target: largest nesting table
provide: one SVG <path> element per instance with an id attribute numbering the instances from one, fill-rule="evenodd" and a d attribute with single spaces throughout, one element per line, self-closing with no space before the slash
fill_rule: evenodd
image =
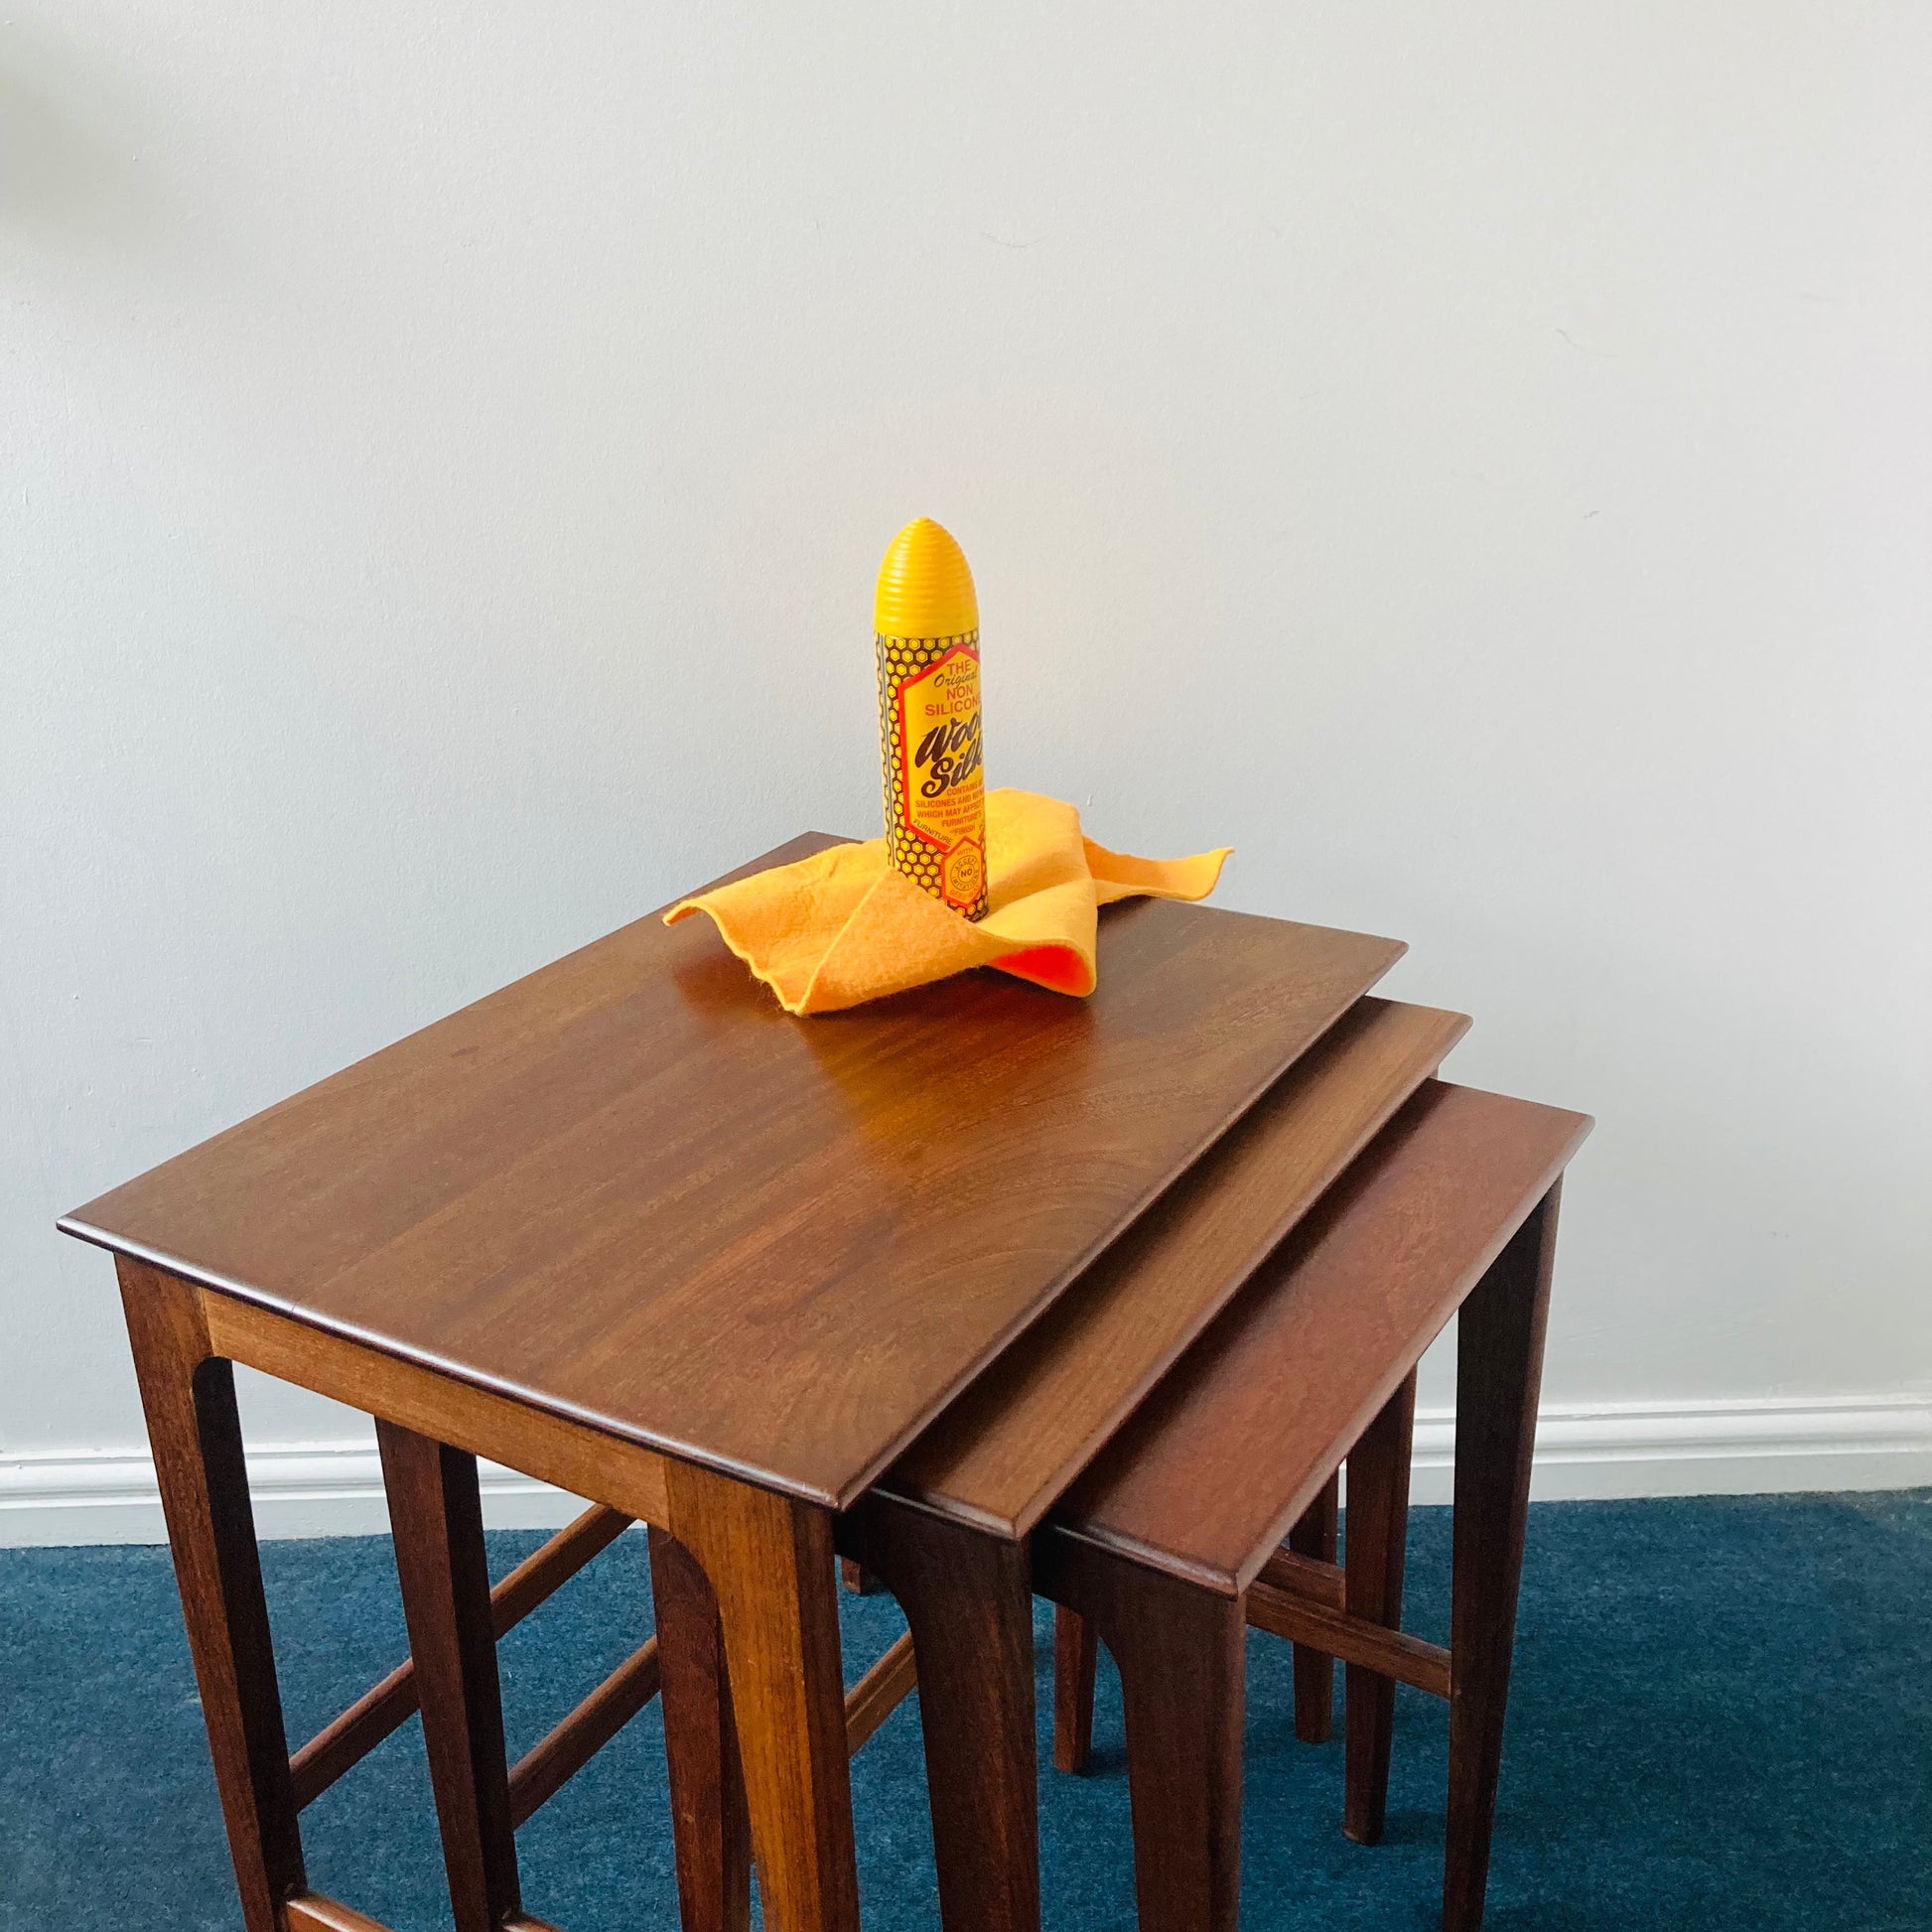
<path id="1" fill-rule="evenodd" d="M 982 972 L 841 1016 L 789 1019 L 700 921 L 638 920 L 208 1141 L 64 1218 L 63 1230 L 114 1251 L 247 1932 L 334 1932 L 374 1922 L 308 1887 L 232 1390 L 233 1361 L 339 1399 L 378 1419 L 405 1587 L 482 1557 L 453 1456 L 489 1456 L 674 1537 L 702 1570 L 717 1602 L 761 1893 L 773 1932 L 852 1932 L 859 1916 L 835 1593 L 834 1521 L 1383 975 L 1404 949 L 1390 940 L 1192 906 L 1143 900 L 1107 915 L 1101 989 L 1080 1003 Z M 462 1928 L 533 1925 L 519 1898 L 489 1633 L 453 1600 L 443 1621 L 411 1611 L 411 1640 L 454 1898 Z M 836 841 L 807 834 L 745 869 L 782 863 Z"/>

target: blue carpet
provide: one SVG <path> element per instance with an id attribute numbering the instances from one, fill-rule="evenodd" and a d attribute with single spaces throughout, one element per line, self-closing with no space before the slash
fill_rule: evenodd
<path id="1" fill-rule="evenodd" d="M 1922 1932 L 1932 1924 L 1932 1491 L 1885 1495 L 1553 1505 L 1534 1509 L 1488 1920 L 1494 1931 Z M 166 1550 L 125 1547 L 0 1552 L 0 1932 L 188 1932 L 239 1924 Z M 1437 1924 L 1447 1736 L 1444 1706 L 1401 1692 L 1387 1842 L 1364 1851 L 1339 1836 L 1341 1749 L 1293 1740 L 1287 1645 L 1252 1634 L 1243 1921 L 1252 1932 L 1425 1929 Z M 570 1932 L 675 1926 L 676 1910 L 659 1727 L 654 1705 L 519 1834 L 526 1904 Z M 400 1606 L 385 1539 L 275 1543 L 263 1551 L 292 1737 L 305 1736 L 389 1667 L 402 1651 Z M 305 1814 L 311 1881 L 403 1932 L 448 1925 L 419 1729 L 412 1722 Z M 527 1745 L 648 1630 L 648 1577 L 640 1535 L 630 1533 L 504 1642 L 501 1651 L 512 1751 Z M 1128 1810 L 1115 1684 L 1103 1661 L 1095 1776 L 1042 1775 L 1045 1922 L 1050 1932 L 1127 1932 L 1133 1921 Z M 855 1761 L 866 1923 L 902 1932 L 937 1926 L 917 1719 L 907 1704 Z M 1411 1531 L 1411 1627 L 1446 1634 L 1449 1512 L 1417 1510 Z M 902 1627 L 890 1598 L 845 1599 L 847 1673 L 855 1676 Z M 489 1541 L 499 1572 L 541 1539 L 501 1533 Z"/>

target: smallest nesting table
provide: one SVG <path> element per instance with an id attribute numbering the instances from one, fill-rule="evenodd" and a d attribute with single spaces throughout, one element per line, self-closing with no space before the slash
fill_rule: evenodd
<path id="1" fill-rule="evenodd" d="M 1127 1730 L 1142 1932 L 1230 1932 L 1238 1917 L 1246 1627 L 1253 1624 L 1347 1665 L 1347 1830 L 1362 1843 L 1381 1837 L 1397 1681 L 1449 1699 L 1450 1711 L 1445 1932 L 1474 1932 L 1482 1917 L 1513 1642 L 1561 1173 L 1590 1125 L 1576 1114 L 1432 1081 L 1413 1099 L 1082 1476 L 1035 1541 L 1035 1581 L 1058 1602 L 1095 1621 L 1120 1667 Z M 1452 1630 L 1447 1650 L 1399 1630 L 1417 1361 L 1458 1311 Z M 1282 1546 L 1347 1458 L 1349 1484 L 1346 1568 Z"/>

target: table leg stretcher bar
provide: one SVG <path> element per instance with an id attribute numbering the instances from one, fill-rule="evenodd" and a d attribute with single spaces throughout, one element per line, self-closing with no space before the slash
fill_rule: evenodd
<path id="1" fill-rule="evenodd" d="M 412 1655 L 295 1752 L 281 1757 L 292 1802 L 287 1811 L 289 1843 L 265 1845 L 294 1881 L 279 1899 L 261 1898 L 265 1920 L 298 1932 L 388 1932 L 381 1922 L 303 1883 L 293 1818 L 431 1701 L 446 1713 L 453 1697 L 476 1704 L 480 1680 L 494 1694 L 495 1672 L 476 1669 L 479 1640 L 493 1645 L 640 1518 L 610 1505 L 594 1504 L 492 1587 L 483 1571 L 477 1457 L 377 1419 L 393 1515 L 406 1531 L 397 1538 L 406 1612 L 427 1641 L 412 1630 Z M 493 1750 L 508 1832 L 520 1827 L 663 1688 L 658 1637 L 652 1635 L 507 1771 L 502 1768 L 500 1713 L 467 1709 L 462 1720 L 473 1750 Z M 198 1414 L 187 1426 L 206 1455 L 210 1499 L 223 1526 L 219 1587 L 237 1624 L 259 1639 L 248 1660 L 260 1686 L 248 1708 L 259 1717 L 273 1709 L 272 1664 L 259 1580 L 228 1363 L 207 1357 L 195 1377 Z M 911 1639 L 905 1635 L 845 1694 L 846 1747 L 855 1754 L 914 1685 Z M 503 1932 L 555 1932 L 503 1896 L 514 1898 L 514 1870 L 481 1879 L 497 1897 L 469 1900 L 459 1923 L 487 1923 Z M 438 1802 L 448 1862 L 461 1871 L 467 1861 L 449 1856 L 450 1820 L 441 1817 L 444 1796 L 456 1792 L 454 1811 L 475 1811 L 493 1782 L 480 1761 L 445 1771 Z M 506 1831 L 477 1830 L 473 1819 L 468 1836 L 512 1861 Z M 265 1725 L 249 1755 L 280 1747 L 279 1725 Z M 457 1672 L 446 1652 L 464 1649 L 466 1621 L 471 1655 Z M 425 1691 L 422 1658 L 444 1665 Z"/>
<path id="2" fill-rule="evenodd" d="M 406 1660 L 293 1754 L 289 1765 L 298 1807 L 305 1808 L 416 1712 L 418 1701 L 413 1661 Z M 498 1639 L 613 1542 L 634 1519 L 598 1504 L 576 1518 L 490 1589 L 494 1632 Z M 637 1660 L 633 1657 L 610 1682 L 631 1670 Z"/>
<path id="3" fill-rule="evenodd" d="M 507 1771 L 511 1827 L 519 1828 L 661 1691 L 658 1636 L 653 1635 Z M 405 1662 L 290 1759 L 300 1802 L 307 1804 L 409 1718 L 418 1703 L 413 1659 Z M 520 1621 L 636 1520 L 599 1504 L 585 1512 L 504 1578 L 490 1591 L 491 1620 L 497 1637 Z M 847 1748 L 855 1756 L 916 1685 L 910 1632 L 901 1635 L 845 1694 Z M 389 1932 L 383 1924 L 323 1893 L 296 1893 L 285 1903 L 291 1932 Z M 504 1932 L 555 1932 L 545 1921 L 521 1913 L 498 1920 Z M 330 1774 L 304 1794 L 303 1766 L 312 1780 L 325 1765 Z"/>
<path id="4" fill-rule="evenodd" d="M 1446 1700 L 1451 1695 L 1449 1649 L 1348 1613 L 1342 1605 L 1343 1567 L 1303 1558 L 1284 1547 L 1246 1593 L 1247 1624 Z M 1062 1610 L 1056 1615 L 1056 1688 L 1064 1682 L 1072 1695 L 1084 1684 L 1084 1719 L 1073 1719 L 1070 1728 L 1083 1738 L 1090 1738 L 1092 1701 L 1091 1664 L 1072 1654 L 1063 1672 L 1057 1666 L 1063 1646 L 1079 1643 L 1085 1626 L 1075 1613 Z M 877 1700 L 870 1707 L 869 1734 L 915 1688 L 909 1632 L 894 1649 L 905 1649 L 904 1679 L 882 1677 Z"/>

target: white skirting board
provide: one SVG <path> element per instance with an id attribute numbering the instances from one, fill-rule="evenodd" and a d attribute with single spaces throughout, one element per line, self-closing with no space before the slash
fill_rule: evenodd
<path id="1" fill-rule="evenodd" d="M 1724 1399 L 1705 1402 L 1546 1405 L 1539 1417 L 1532 1494 L 1539 1501 L 1888 1489 L 1932 1485 L 1932 1393 L 1879 1397 Z M 1411 1499 L 1421 1505 L 1452 1500 L 1453 1412 L 1418 1411 Z"/>
<path id="2" fill-rule="evenodd" d="M 1533 1495 L 1542 1500 L 1901 1488 L 1932 1484 L 1932 1394 L 1893 1397 L 1725 1400 L 1701 1403 L 1547 1405 L 1540 1418 Z M 158 1542 L 166 1539 L 150 1462 L 145 1452 L 0 1453 L 0 1547 Z M 265 1537 L 381 1534 L 388 1528 L 373 1441 L 264 1446 L 252 1448 L 247 1458 L 259 1532 Z M 583 1505 L 546 1485 L 492 1464 L 483 1465 L 484 1516 L 492 1527 L 551 1527 L 568 1520 Z M 1413 1496 L 1417 1504 L 1447 1503 L 1451 1497 L 1453 1419 L 1449 1411 L 1418 1415 Z"/>

